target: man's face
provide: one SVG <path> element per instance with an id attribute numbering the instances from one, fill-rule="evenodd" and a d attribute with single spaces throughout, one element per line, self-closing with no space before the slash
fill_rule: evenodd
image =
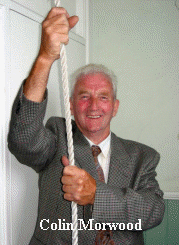
<path id="1" fill-rule="evenodd" d="M 71 101 L 71 107 L 72 115 L 74 115 L 75 120 L 78 127 L 83 134 L 89 138 L 92 139 L 93 136 L 98 136 L 100 141 L 104 139 L 109 135 L 110 129 L 110 122 L 112 118 L 116 115 L 119 105 L 119 101 L 114 99 L 112 86 L 106 77 L 102 74 L 90 74 L 80 78 L 76 84 L 74 91 L 73 98 Z"/>

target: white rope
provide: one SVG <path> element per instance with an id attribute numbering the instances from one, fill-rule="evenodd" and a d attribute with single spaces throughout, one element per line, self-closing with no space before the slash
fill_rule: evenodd
<path id="1" fill-rule="evenodd" d="M 71 114 L 70 108 L 69 95 L 68 77 L 67 66 L 67 59 L 65 46 L 62 43 L 61 48 L 60 54 L 61 60 L 62 73 L 63 93 L 64 98 L 65 114 L 66 123 L 67 141 L 69 158 L 70 165 L 74 165 L 74 151 L 72 133 Z M 73 227 L 72 234 L 72 245 L 77 245 L 78 243 L 78 225 L 77 208 L 77 204 L 74 202 L 71 203 L 72 215 L 72 223 Z M 56 7 L 60 7 L 60 0 L 55 0 L 55 3 Z"/>

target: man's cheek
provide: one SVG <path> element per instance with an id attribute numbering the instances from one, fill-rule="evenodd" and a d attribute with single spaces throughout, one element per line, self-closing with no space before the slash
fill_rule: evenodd
<path id="1" fill-rule="evenodd" d="M 80 113 L 85 113 L 86 110 L 88 106 L 87 103 L 79 103 L 77 106 L 78 110 L 77 111 L 78 115 Z"/>

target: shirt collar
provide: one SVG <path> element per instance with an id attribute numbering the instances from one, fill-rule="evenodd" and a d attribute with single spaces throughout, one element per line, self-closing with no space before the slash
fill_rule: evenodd
<path id="1" fill-rule="evenodd" d="M 109 136 L 99 144 L 98 143 L 99 148 L 100 146 L 101 152 L 104 156 L 106 159 L 107 157 L 109 152 L 111 139 L 111 131 L 109 135 Z M 95 145 L 94 143 L 85 136 L 85 137 L 89 143 L 91 145 L 89 146 Z"/>

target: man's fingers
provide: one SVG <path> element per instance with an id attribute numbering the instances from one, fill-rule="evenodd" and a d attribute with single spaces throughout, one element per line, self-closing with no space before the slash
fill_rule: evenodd
<path id="1" fill-rule="evenodd" d="M 65 167 L 69 165 L 69 161 L 67 157 L 65 156 L 62 157 L 62 162 Z"/>
<path id="2" fill-rule="evenodd" d="M 59 25 L 65 24 L 67 27 L 69 24 L 69 29 L 71 29 L 77 24 L 79 20 L 78 16 L 72 16 L 68 18 L 67 18 L 65 14 L 62 14 L 54 16 L 48 20 L 46 20 L 47 25 L 48 25 L 52 23 L 54 24 L 52 25 L 56 25 L 61 24 Z"/>
<path id="3" fill-rule="evenodd" d="M 76 189 L 77 188 L 73 185 L 63 185 L 62 189 L 65 193 L 74 194 L 74 192 Z"/>
<path id="4" fill-rule="evenodd" d="M 71 29 L 77 24 L 79 20 L 78 16 L 71 16 L 69 19 L 68 17 L 69 27 Z"/>
<path id="5" fill-rule="evenodd" d="M 62 25 L 64 25 L 68 28 L 67 30 L 67 34 L 69 30 L 69 25 L 68 18 L 64 15 L 66 14 L 60 14 L 62 15 L 54 16 L 54 17 L 50 19 L 46 19 L 43 23 L 43 27 L 46 28 L 50 27 L 52 28 L 57 27 L 58 29 L 64 26 Z"/>
<path id="6" fill-rule="evenodd" d="M 65 164 L 66 164 L 64 160 L 64 163 L 62 159 L 63 164 L 65 167 L 64 166 L 63 172 L 63 176 L 68 176 L 75 177 L 75 179 L 78 179 L 80 175 L 80 169 L 76 166 L 68 166 L 70 165 L 65 166 Z"/>
<path id="7" fill-rule="evenodd" d="M 73 195 L 68 193 L 64 193 L 64 199 L 69 201 L 73 201 L 74 200 Z"/>
<path id="8" fill-rule="evenodd" d="M 73 185 L 74 183 L 73 178 L 72 180 L 71 176 L 67 175 L 63 175 L 61 179 L 62 184 L 65 185 Z"/>
<path id="9" fill-rule="evenodd" d="M 50 19 L 58 15 L 65 14 L 68 19 L 70 17 L 67 11 L 65 11 L 67 10 L 61 7 L 55 7 L 53 8 L 52 8 L 50 12 L 48 14 L 46 18 L 46 19 Z"/>

